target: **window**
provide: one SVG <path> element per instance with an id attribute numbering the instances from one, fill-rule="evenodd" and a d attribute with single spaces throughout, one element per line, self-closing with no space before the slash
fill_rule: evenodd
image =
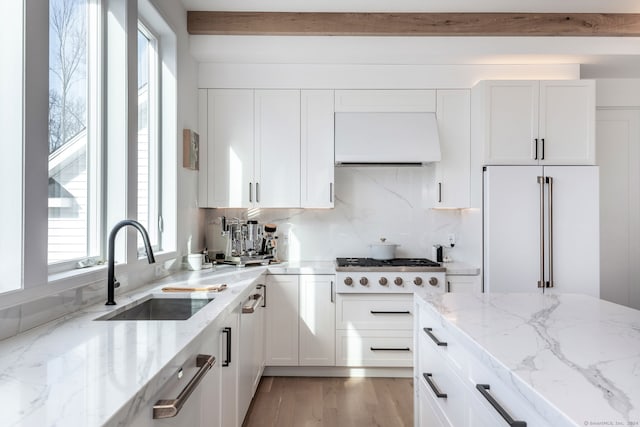
<path id="1" fill-rule="evenodd" d="M 158 96 L 159 89 L 158 80 L 158 61 L 157 38 L 142 23 L 138 23 L 138 136 L 137 140 L 138 160 L 137 187 L 137 213 L 138 221 L 147 229 L 154 251 L 162 249 L 160 238 L 160 208 L 161 204 L 160 179 L 160 144 L 158 128 L 159 107 Z M 140 242 L 139 250 L 144 257 L 144 247 Z"/>
<path id="2" fill-rule="evenodd" d="M 22 269 L 17 267 L 22 265 L 22 195 L 23 191 L 22 168 L 23 148 L 24 144 L 23 133 L 23 0 L 3 0 L 3 8 L 0 17 L 0 42 L 2 46 L 3 64 L 0 68 L 0 132 L 3 140 L 0 146 L 0 168 L 3 178 L 0 182 L 3 207 L 0 211 L 0 257 L 0 293 L 20 289 L 22 285 Z"/>
<path id="3" fill-rule="evenodd" d="M 98 181 L 99 141 L 91 109 L 97 108 L 96 67 L 92 58 L 97 58 L 97 45 L 89 41 L 98 39 L 90 33 L 99 27 L 90 25 L 93 11 L 90 0 L 49 0 L 49 58 L 48 177 L 48 264 L 100 255 L 100 243 L 95 220 L 100 204 L 100 193 L 97 186 Z"/>

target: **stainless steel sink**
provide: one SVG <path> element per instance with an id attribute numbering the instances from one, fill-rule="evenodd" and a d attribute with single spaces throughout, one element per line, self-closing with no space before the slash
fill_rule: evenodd
<path id="1" fill-rule="evenodd" d="M 95 319 L 95 320 L 114 321 L 119 321 L 140 320 L 144 321 L 159 320 L 187 320 L 215 298 L 157 298 L 151 295 L 113 312 Z"/>

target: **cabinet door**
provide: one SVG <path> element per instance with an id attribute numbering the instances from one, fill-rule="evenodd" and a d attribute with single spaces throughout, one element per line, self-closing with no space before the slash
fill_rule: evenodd
<path id="1" fill-rule="evenodd" d="M 482 83 L 484 102 L 482 106 L 484 113 L 484 155 L 485 164 L 491 165 L 506 164 L 514 164 L 525 165 L 538 163 L 537 155 L 535 149 L 535 138 L 538 138 L 538 121 L 539 83 L 535 81 L 490 81 Z"/>
<path id="2" fill-rule="evenodd" d="M 335 276 L 330 275 L 326 276 L 318 275 L 302 275 L 300 279 L 299 292 L 300 296 L 299 341 L 299 366 L 335 366 L 335 301 L 333 293 Z"/>
<path id="3" fill-rule="evenodd" d="M 208 91 L 207 107 L 206 174 L 207 194 L 208 198 L 207 207 L 230 207 L 243 208 L 250 207 L 250 186 L 254 180 L 253 156 L 254 152 L 254 137 L 253 133 L 254 109 L 253 90 L 215 89 Z"/>
<path id="4" fill-rule="evenodd" d="M 289 208 L 300 207 L 300 90 L 255 90 L 255 186 L 254 192 L 256 207 Z"/>
<path id="5" fill-rule="evenodd" d="M 298 366 L 298 359 L 298 279 L 298 275 L 273 275 L 267 277 L 266 326 L 266 365 L 281 366 Z"/>
<path id="6" fill-rule="evenodd" d="M 242 420 L 238 416 L 238 385 L 239 325 L 239 318 L 240 304 L 230 313 L 221 324 L 221 328 L 219 331 L 220 347 L 221 385 L 222 395 L 221 418 L 221 427 L 236 427 L 240 425 Z"/>
<path id="7" fill-rule="evenodd" d="M 591 80 L 578 80 L 574 81 L 540 81 L 540 109 L 539 136 L 541 144 L 539 154 L 541 164 L 568 165 L 578 164 L 585 165 L 595 165 L 595 82 Z"/>
<path id="8" fill-rule="evenodd" d="M 245 416 L 251 402 L 253 395 L 253 388 L 258 367 L 256 363 L 255 353 L 259 351 L 260 343 L 255 341 L 254 331 L 261 325 L 258 318 L 261 309 L 257 309 L 252 313 L 242 311 L 240 317 L 239 331 L 238 370 L 238 420 L 242 421 Z M 250 304 L 252 300 L 251 297 L 242 304 Z M 251 293 L 253 294 L 257 293 L 257 290 Z"/>
<path id="9" fill-rule="evenodd" d="M 448 290 L 449 292 L 466 293 L 481 293 L 482 291 L 480 276 L 464 275 L 447 275 L 446 277 Z"/>
<path id="10" fill-rule="evenodd" d="M 334 204 L 333 186 L 334 178 L 334 92 L 330 90 L 302 90 L 301 96 L 301 208 L 332 208 Z"/>
<path id="11" fill-rule="evenodd" d="M 436 163 L 436 194 L 435 207 L 447 207 L 464 208 L 470 206 L 470 90 L 437 90 L 437 119 L 442 157 L 441 161 Z"/>

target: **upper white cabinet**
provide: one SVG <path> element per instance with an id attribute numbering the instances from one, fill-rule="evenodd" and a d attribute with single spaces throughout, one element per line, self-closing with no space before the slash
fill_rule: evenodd
<path id="1" fill-rule="evenodd" d="M 441 161 L 436 163 L 435 202 L 434 207 L 465 208 L 470 206 L 470 90 L 460 89 L 462 90 L 437 90 L 437 112 L 436 112 L 442 157 Z"/>
<path id="2" fill-rule="evenodd" d="M 281 208 L 300 207 L 300 90 L 202 89 L 199 94 L 201 147 L 201 163 L 199 183 L 199 196 L 202 207 L 220 207 L 241 208 L 258 207 Z"/>
<path id="3" fill-rule="evenodd" d="M 474 110 L 474 132 L 479 139 L 483 149 L 482 162 L 488 165 L 510 164 L 515 165 L 532 165 L 541 164 L 552 165 L 595 164 L 595 84 L 594 80 L 532 81 L 484 81 L 475 86 L 472 91 Z"/>
<path id="4" fill-rule="evenodd" d="M 436 112 L 436 90 L 335 90 L 335 112 Z"/>
<path id="5" fill-rule="evenodd" d="M 254 90 L 218 89 L 200 89 L 199 94 L 200 169 L 199 174 L 199 198 L 201 207 L 221 207 L 244 208 L 250 207 L 252 203 L 254 174 Z"/>
<path id="6" fill-rule="evenodd" d="M 300 147 L 301 153 L 301 174 L 300 178 L 301 194 L 301 208 L 334 208 L 334 90 L 302 90 L 301 95 L 301 142 Z"/>
<path id="7" fill-rule="evenodd" d="M 246 184 L 253 187 L 252 201 L 256 207 L 287 208 L 300 207 L 300 90 L 255 90 L 255 149 L 254 182 Z"/>

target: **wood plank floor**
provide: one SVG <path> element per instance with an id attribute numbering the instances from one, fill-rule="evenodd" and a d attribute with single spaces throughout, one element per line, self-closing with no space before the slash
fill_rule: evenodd
<path id="1" fill-rule="evenodd" d="M 298 427 L 302 426 L 353 427 L 409 427 L 413 426 L 413 386 L 411 378 L 326 378 L 304 377 L 263 377 L 244 421 L 243 427 Z"/>

